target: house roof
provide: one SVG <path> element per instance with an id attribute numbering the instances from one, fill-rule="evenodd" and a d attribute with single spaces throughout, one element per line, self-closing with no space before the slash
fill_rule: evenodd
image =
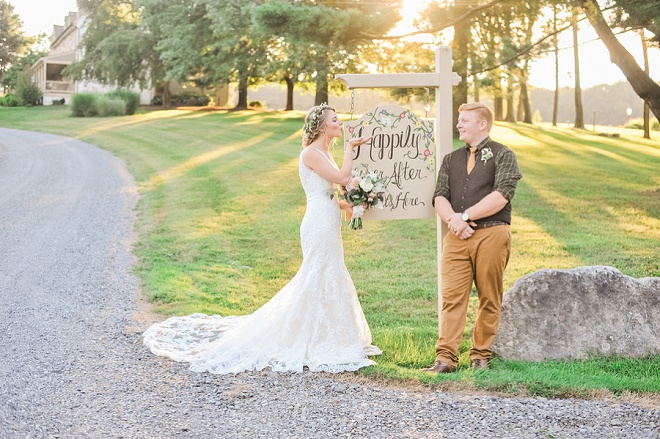
<path id="1" fill-rule="evenodd" d="M 65 17 L 64 21 L 65 21 L 64 25 L 53 25 L 53 32 L 51 36 L 51 47 L 55 46 L 60 38 L 64 35 L 69 33 L 70 29 L 75 28 L 77 23 L 78 13 L 76 12 L 69 12 L 69 14 Z"/>
<path id="2" fill-rule="evenodd" d="M 63 53 L 51 56 L 42 57 L 33 64 L 30 68 L 31 72 L 35 70 L 41 65 L 48 64 L 63 64 L 68 65 L 72 63 L 76 60 L 76 55 L 73 51 L 71 52 Z"/>

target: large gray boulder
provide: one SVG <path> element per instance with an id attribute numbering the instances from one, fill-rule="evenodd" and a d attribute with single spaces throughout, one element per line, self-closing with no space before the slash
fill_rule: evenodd
<path id="1" fill-rule="evenodd" d="M 660 277 L 636 279 L 625 275 L 613 267 L 599 266 L 589 266 L 566 270 L 544 269 L 518 279 L 510 290 L 504 294 L 499 330 L 493 345 L 494 352 L 505 359 L 532 361 L 541 361 L 547 359 L 585 359 L 592 355 L 600 356 L 613 354 L 629 357 L 640 357 L 652 354 L 660 354 Z"/>

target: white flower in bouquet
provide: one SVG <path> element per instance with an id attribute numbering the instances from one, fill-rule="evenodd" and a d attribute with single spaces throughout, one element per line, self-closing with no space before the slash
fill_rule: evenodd
<path id="1" fill-rule="evenodd" d="M 365 208 L 361 205 L 357 205 L 353 207 L 352 217 L 359 218 L 363 217 L 363 216 L 365 212 Z"/>
<path id="2" fill-rule="evenodd" d="M 339 188 L 336 192 L 341 200 L 346 201 L 352 208 L 352 214 L 348 226 L 352 229 L 362 229 L 362 218 L 366 211 L 373 206 L 381 210 L 384 206 L 384 200 L 387 195 L 388 178 L 380 176 L 377 171 L 369 171 L 367 164 L 359 164 L 352 172 L 352 177 L 346 186 Z M 335 195 L 332 193 L 331 198 Z"/>
<path id="3" fill-rule="evenodd" d="M 362 179 L 359 184 L 359 185 L 364 191 L 369 192 L 374 188 L 374 185 L 371 179 L 372 178 L 367 177 L 367 178 Z"/>

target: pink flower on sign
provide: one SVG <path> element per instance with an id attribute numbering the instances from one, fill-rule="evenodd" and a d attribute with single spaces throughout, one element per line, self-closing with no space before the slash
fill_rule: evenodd
<path id="1" fill-rule="evenodd" d="M 405 118 L 405 113 L 401 113 L 400 116 L 401 119 Z"/>
<path id="2" fill-rule="evenodd" d="M 354 127 L 349 127 L 348 129 L 349 133 L 353 133 L 354 131 Z"/>
<path id="3" fill-rule="evenodd" d="M 429 156 L 431 152 L 430 151 L 429 149 L 425 149 L 424 152 L 424 156 L 427 157 Z"/>

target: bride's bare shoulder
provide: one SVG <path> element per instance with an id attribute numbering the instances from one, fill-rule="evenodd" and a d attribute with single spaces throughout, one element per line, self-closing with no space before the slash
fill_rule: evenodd
<path id="1" fill-rule="evenodd" d="M 322 160 L 327 160 L 323 153 L 315 148 L 311 147 L 306 147 L 300 154 L 305 165 L 306 165 L 310 168 L 314 168 L 314 165 L 318 165 L 324 161 Z"/>

